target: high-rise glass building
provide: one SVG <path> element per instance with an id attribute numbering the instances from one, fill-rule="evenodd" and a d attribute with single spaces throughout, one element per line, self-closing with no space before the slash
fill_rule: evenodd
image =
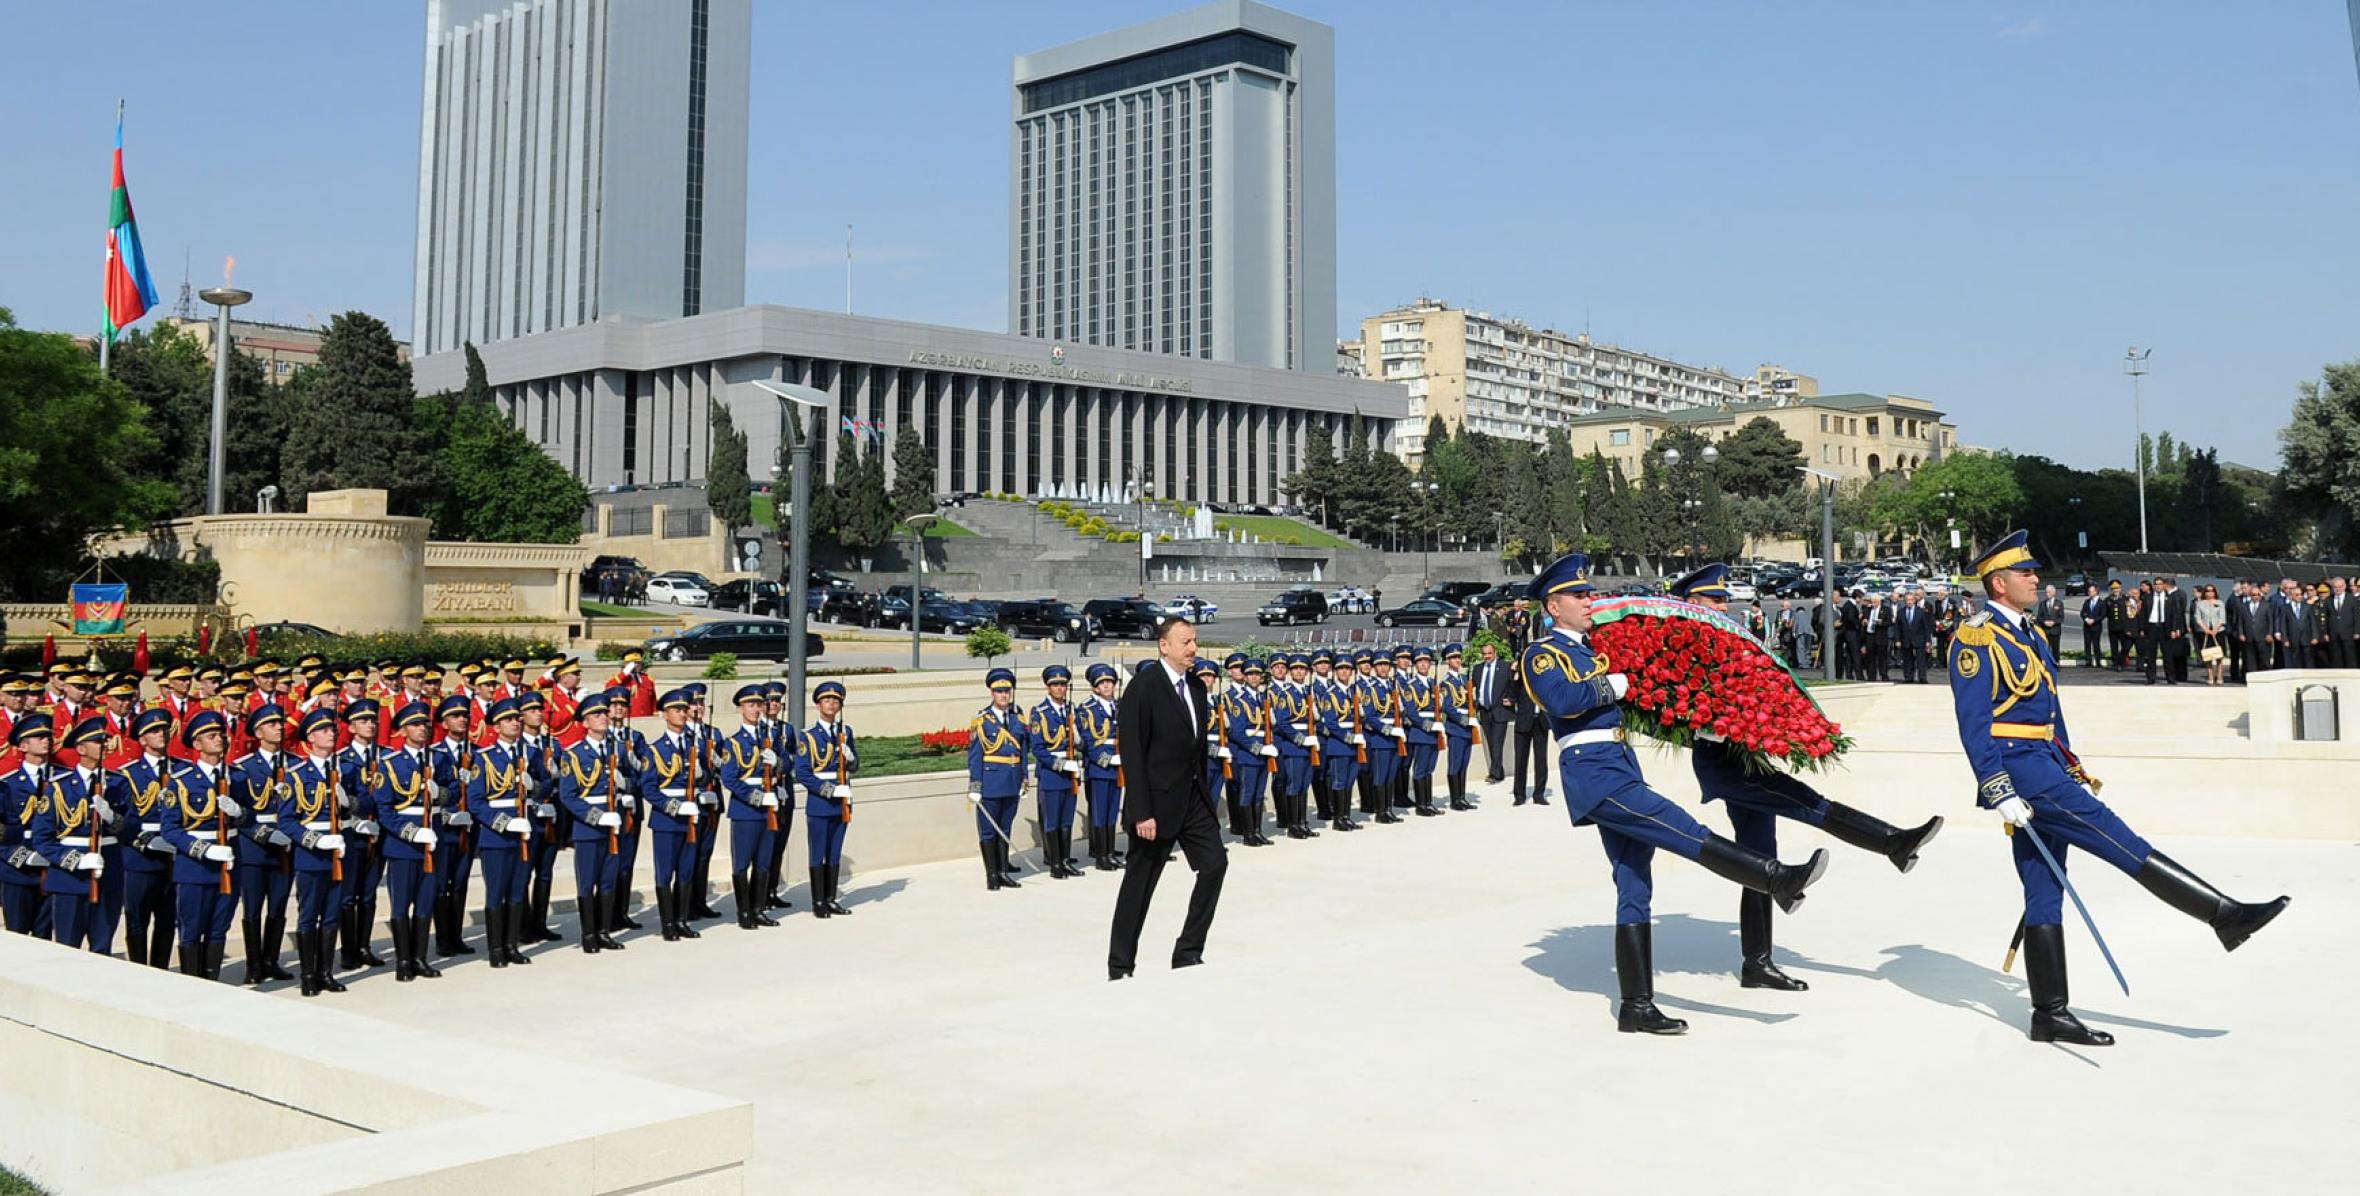
<path id="1" fill-rule="evenodd" d="M 751 0 L 427 0 L 412 339 L 421 356 L 595 321 L 605 316 L 678 317 L 741 306 L 744 294 Z"/>
<path id="2" fill-rule="evenodd" d="M 1336 259 L 1333 29 L 1247 0 L 1219 2 L 1015 59 L 1011 145 L 1010 328 L 1019 335 L 1247 364 L 1330 372 L 1334 362 Z"/>

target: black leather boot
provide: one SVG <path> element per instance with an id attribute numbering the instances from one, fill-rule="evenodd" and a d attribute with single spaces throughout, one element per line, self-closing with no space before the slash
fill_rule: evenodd
<path id="1" fill-rule="evenodd" d="M 1012 858 L 1013 844 L 1007 839 L 999 839 L 994 842 L 995 861 L 1001 876 L 1001 884 L 1003 888 L 1020 888 L 1019 873 L 1016 869 Z"/>
<path id="2" fill-rule="evenodd" d="M 994 847 L 996 840 L 984 840 L 979 843 L 979 852 L 987 879 L 987 890 L 996 891 L 1002 888 L 1004 883 L 1001 871 L 997 863 Z"/>
<path id="3" fill-rule="evenodd" d="M 701 939 L 701 934 L 693 925 L 692 917 L 699 903 L 690 891 L 688 883 L 677 879 L 673 889 L 673 904 L 677 919 L 676 929 L 679 939 Z"/>
<path id="4" fill-rule="evenodd" d="M 825 865 L 826 905 L 831 915 L 838 916 L 849 916 L 854 912 L 841 902 L 842 864 L 840 862 Z"/>
<path id="5" fill-rule="evenodd" d="M 417 976 L 416 963 L 412 953 L 408 919 L 394 917 L 390 924 L 393 947 L 397 961 L 396 978 L 398 982 L 411 982 Z"/>
<path id="6" fill-rule="evenodd" d="M 531 933 L 530 916 L 531 910 L 528 902 L 515 902 L 506 906 L 508 922 L 505 943 L 510 964 L 529 965 L 533 962 L 523 951 L 522 947 L 525 942 L 539 940 Z"/>
<path id="7" fill-rule="evenodd" d="M 765 895 L 777 892 L 779 887 L 775 871 L 758 867 L 749 874 L 749 894 L 753 920 L 758 927 L 771 927 L 781 925 L 778 920 L 770 915 L 769 911 L 773 904 Z"/>
<path id="8" fill-rule="evenodd" d="M 274 981 L 296 979 L 281 964 L 286 933 L 286 915 L 283 909 L 278 913 L 266 915 L 264 926 L 262 949 L 262 963 L 265 979 Z"/>
<path id="9" fill-rule="evenodd" d="M 506 950 L 507 910 L 506 905 L 486 905 L 483 912 L 486 940 L 485 948 L 490 966 L 496 969 L 505 969 L 510 961 Z"/>
<path id="10" fill-rule="evenodd" d="M 682 921 L 718 919 L 724 915 L 710 903 L 710 860 L 698 863 L 690 879 L 680 883 L 686 895 L 682 905 Z"/>
<path id="11" fill-rule="evenodd" d="M 1896 827 L 1860 810 L 1830 801 L 1822 827 L 1830 836 L 1845 844 L 1884 855 L 1903 873 L 1910 871 L 1923 847 L 1934 838 L 1944 824 L 1944 819 L 1938 815 L 1916 828 L 1906 830 Z"/>
<path id="12" fill-rule="evenodd" d="M 357 924 L 358 954 L 363 964 L 371 968 L 387 967 L 388 961 L 374 953 L 371 938 L 373 933 L 374 917 L 378 907 L 376 901 L 372 900 L 362 903 Z"/>
<path id="13" fill-rule="evenodd" d="M 349 905 L 339 909 L 339 962 L 341 967 L 347 970 L 357 970 L 363 967 L 358 955 L 360 938 L 363 932 L 358 922 L 359 910 L 358 905 Z"/>
<path id="14" fill-rule="evenodd" d="M 1434 806 L 1434 792 L 1432 775 L 1414 779 L 1416 790 L 1416 812 L 1418 816 L 1427 817 L 1439 816 L 1443 812 Z"/>
<path id="15" fill-rule="evenodd" d="M 315 982 L 322 992 L 340 993 L 348 990 L 334 975 L 333 952 L 327 927 L 323 926 L 312 931 Z"/>
<path id="16" fill-rule="evenodd" d="M 205 945 L 204 978 L 214 982 L 221 982 L 223 975 L 226 943 L 220 939 L 208 940 Z"/>
<path id="17" fill-rule="evenodd" d="M 619 881 L 616 888 L 606 891 L 611 904 L 602 919 L 603 933 L 607 934 L 609 949 L 615 948 L 614 935 L 616 931 L 628 929 L 645 929 L 644 924 L 630 917 L 631 886 L 627 881 Z"/>
<path id="18" fill-rule="evenodd" d="M 1455 811 L 1469 811 L 1474 808 L 1467 800 L 1466 778 L 1464 774 L 1452 776 L 1450 792 L 1450 808 Z"/>
<path id="19" fill-rule="evenodd" d="M 603 901 L 600 895 L 593 893 L 578 898 L 578 944 L 581 951 L 586 954 L 598 953 L 603 947 L 602 936 L 599 932 L 599 916 Z"/>
<path id="20" fill-rule="evenodd" d="M 1773 911 L 1771 897 L 1748 890 L 1741 894 L 1740 919 L 1742 961 L 1741 986 L 1745 988 L 1762 988 L 1784 991 L 1807 991 L 1808 983 L 1785 974 L 1773 961 Z"/>
<path id="21" fill-rule="evenodd" d="M 2025 926 L 2024 956 L 2033 1009 L 2028 1033 L 2032 1041 L 2091 1046 L 2111 1046 L 2115 1040 L 2110 1033 L 2089 1029 L 2069 1010 L 2066 960 L 2062 925 Z"/>
<path id="22" fill-rule="evenodd" d="M 205 946 L 201 941 L 184 941 L 179 944 L 179 971 L 184 975 L 201 978 L 204 973 Z"/>
<path id="23" fill-rule="evenodd" d="M 830 868 L 825 865 L 810 865 L 808 869 L 813 915 L 819 918 L 830 918 L 836 912 L 832 905 L 830 883 Z"/>
<path id="24" fill-rule="evenodd" d="M 429 938 L 432 930 L 429 918 L 410 918 L 408 922 L 409 946 L 416 975 L 423 978 L 439 978 L 442 974 L 431 962 L 428 955 Z"/>
<path id="25" fill-rule="evenodd" d="M 149 963 L 157 969 L 170 969 L 172 953 L 175 942 L 175 927 L 169 919 L 159 918 L 152 924 L 149 951 Z"/>
<path id="26" fill-rule="evenodd" d="M 1664 1015 L 1652 1000 L 1651 924 L 1639 923 L 1616 925 L 1615 954 L 1620 996 L 1617 1012 L 1618 1032 L 1664 1035 L 1685 1034 L 1687 1022 Z"/>
<path id="27" fill-rule="evenodd" d="M 751 884 L 749 874 L 733 872 L 731 881 L 737 928 L 750 931 L 758 928 L 758 924 L 753 920 L 750 897 Z"/>
<path id="28" fill-rule="evenodd" d="M 1802 903 L 1804 891 L 1824 874 L 1828 860 L 1827 851 L 1819 848 L 1803 865 L 1786 865 L 1771 857 L 1758 854 L 1718 835 L 1710 835 L 1701 847 L 1700 862 L 1715 874 L 1773 898 L 1782 910 L 1790 913 Z"/>
<path id="29" fill-rule="evenodd" d="M 298 974 L 301 996 L 308 998 L 317 996 L 321 989 L 316 978 L 315 937 L 311 932 L 298 929 L 296 936 L 296 943 L 298 958 Z"/>
<path id="30" fill-rule="evenodd" d="M 261 964 L 261 921 L 259 917 L 249 918 L 241 917 L 240 922 L 244 968 L 241 986 L 258 986 L 264 978 L 264 971 Z"/>
<path id="31" fill-rule="evenodd" d="M 2291 900 L 2284 895 L 2265 903 L 2243 903 L 2234 901 L 2159 851 L 2152 851 L 2136 875 L 2137 882 L 2173 908 L 2198 919 L 2212 927 L 2225 950 L 2233 951 L 2282 912 Z"/>

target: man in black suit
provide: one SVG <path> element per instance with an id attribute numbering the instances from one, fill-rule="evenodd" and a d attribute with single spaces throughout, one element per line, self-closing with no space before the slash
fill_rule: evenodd
<path id="1" fill-rule="evenodd" d="M 1893 633 L 1893 607 L 1879 595 L 1870 595 L 1863 617 L 1863 636 L 1864 678 L 1882 682 L 1890 681 L 1889 674 Z"/>
<path id="2" fill-rule="evenodd" d="M 1925 684 L 1929 644 L 1932 636 L 1931 621 L 1927 611 L 1920 605 L 1918 591 L 1908 591 L 1903 597 L 1902 604 L 1895 614 L 1895 635 L 1902 664 L 1904 684 Z"/>
<path id="3" fill-rule="evenodd" d="M 1547 782 L 1551 766 L 1550 749 L 1553 733 L 1552 723 L 1546 711 L 1533 702 L 1520 675 L 1512 665 L 1507 674 L 1508 704 L 1515 733 L 1512 805 L 1525 805 L 1529 796 L 1526 783 L 1528 763 L 1532 774 L 1531 802 L 1540 805 L 1549 805 Z"/>
<path id="4" fill-rule="evenodd" d="M 1508 701 L 1510 670 L 1506 662 L 1501 660 L 1494 642 L 1486 640 L 1481 647 L 1481 658 L 1470 675 L 1471 700 L 1481 722 L 1488 762 L 1487 783 L 1495 784 L 1504 779 L 1503 756 L 1510 738 L 1509 730 L 1513 712 Z"/>
<path id="5" fill-rule="evenodd" d="M 2331 667 L 2346 669 L 2360 667 L 2360 596 L 2349 592 L 2345 578 L 2337 576 L 2330 579 L 2330 594 L 2322 609 L 2332 650 Z"/>
<path id="6" fill-rule="evenodd" d="M 2102 637 L 2106 614 L 2104 601 L 2094 583 L 2088 586 L 2081 607 L 2081 615 L 2083 630 L 2083 664 L 2092 670 L 2100 667 L 2102 655 Z"/>
<path id="7" fill-rule="evenodd" d="M 2167 682 L 2174 685 L 2186 682 L 2193 624 L 2187 596 L 2176 589 L 2176 578 L 2160 578 L 2158 599 L 2165 608 L 2165 638 L 2164 642 L 2165 672 Z"/>
<path id="8" fill-rule="evenodd" d="M 1862 680 L 1864 612 L 1862 606 L 1865 595 L 1863 591 L 1855 590 L 1837 605 L 1836 622 L 1837 679 Z"/>
<path id="9" fill-rule="evenodd" d="M 1197 651 L 1196 632 L 1189 620 L 1174 618 L 1157 629 L 1158 661 L 1135 675 L 1118 703 L 1117 716 L 1126 782 L 1122 816 L 1133 840 L 1144 847 L 1129 853 L 1113 919 L 1108 967 L 1111 981 L 1130 977 L 1134 973 L 1138 940 L 1153 892 L 1175 840 L 1196 875 L 1186 918 L 1172 956 L 1173 968 L 1199 965 L 1223 883 L 1227 861 L 1217 812 L 1207 785 L 1206 725 L 1211 712 L 1204 682 L 1191 674 Z"/>
<path id="10" fill-rule="evenodd" d="M 2042 634 L 2046 637 L 2052 658 L 2062 659 L 2062 631 L 2065 612 L 2063 602 L 2053 584 L 2046 587 L 2035 608 L 2035 620 Z"/>

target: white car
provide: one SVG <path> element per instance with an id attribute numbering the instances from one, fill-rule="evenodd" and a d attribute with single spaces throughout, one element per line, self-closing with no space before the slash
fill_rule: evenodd
<path id="1" fill-rule="evenodd" d="M 1755 586 L 1748 582 L 1740 581 L 1731 581 L 1727 585 L 1729 599 L 1733 601 L 1758 601 L 1758 593 Z"/>
<path id="2" fill-rule="evenodd" d="M 1217 622 L 1220 607 L 1216 603 L 1191 594 L 1180 594 L 1163 603 L 1161 609 L 1166 616 L 1189 619 L 1193 623 L 1204 624 Z"/>
<path id="3" fill-rule="evenodd" d="M 687 580 L 658 575 L 647 582 L 646 593 L 649 600 L 688 606 L 703 607 L 710 605 L 710 595 L 706 590 Z"/>

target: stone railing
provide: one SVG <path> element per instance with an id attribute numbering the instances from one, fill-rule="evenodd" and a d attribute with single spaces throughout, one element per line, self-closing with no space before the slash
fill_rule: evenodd
<path id="1" fill-rule="evenodd" d="M 153 639 L 194 636 L 201 621 L 224 614 L 225 608 L 204 604 L 143 604 L 134 602 L 127 609 L 125 634 L 135 636 L 144 630 Z M 8 638 L 13 641 L 39 640 L 48 635 L 69 636 L 72 623 L 70 605 L 65 603 L 0 603 L 0 617 L 5 619 Z"/>

